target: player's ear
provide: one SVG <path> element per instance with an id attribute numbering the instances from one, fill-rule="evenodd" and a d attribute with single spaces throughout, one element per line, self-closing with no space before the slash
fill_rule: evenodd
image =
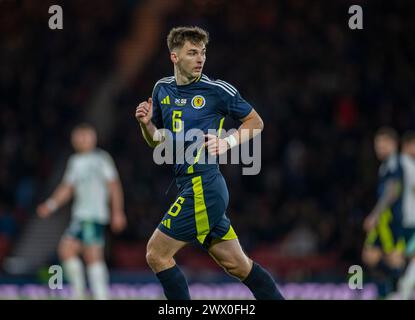
<path id="1" fill-rule="evenodd" d="M 173 63 L 176 64 L 178 61 L 178 56 L 176 52 L 172 51 L 170 54 L 170 58 Z"/>

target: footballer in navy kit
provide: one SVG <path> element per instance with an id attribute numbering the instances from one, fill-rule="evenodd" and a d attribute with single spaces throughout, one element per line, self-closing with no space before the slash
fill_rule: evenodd
<path id="1" fill-rule="evenodd" d="M 259 265 L 246 256 L 241 247 L 236 234 L 226 214 L 229 198 L 226 182 L 220 172 L 217 162 L 199 161 L 206 155 L 222 155 L 230 149 L 247 141 L 263 129 L 262 119 L 249 103 L 245 101 L 234 87 L 225 81 L 211 79 L 202 73 L 206 57 L 206 46 L 208 42 L 208 32 L 197 27 L 178 27 L 171 30 L 167 38 L 170 58 L 174 66 L 174 76 L 162 78 L 154 86 L 152 97 L 138 105 L 135 114 L 146 142 L 153 148 L 167 139 L 160 129 L 166 129 L 171 133 L 174 148 L 178 149 L 179 143 L 183 142 L 183 154 L 194 141 L 184 141 L 183 137 L 191 130 L 199 129 L 203 134 L 205 139 L 197 147 L 192 161 L 175 162 L 174 172 L 178 193 L 175 201 L 167 211 L 148 243 L 146 257 L 149 265 L 160 281 L 167 299 L 184 300 L 190 299 L 187 282 L 182 272 L 175 262 L 174 255 L 189 242 L 197 241 L 206 248 L 215 261 L 231 275 L 237 278 L 246 285 L 257 299 L 283 299 L 271 275 Z M 241 121 L 241 125 L 235 133 L 224 138 L 220 137 L 225 116 Z M 213 129 L 217 130 L 216 136 L 208 132 Z"/>
<path id="2" fill-rule="evenodd" d="M 387 127 L 383 127 L 376 132 L 374 142 L 375 151 L 378 158 L 382 163 L 379 169 L 377 197 L 377 202 L 369 215 L 365 218 L 364 225 L 367 235 L 362 252 L 362 260 L 368 267 L 372 269 L 376 268 L 386 272 L 394 284 L 401 274 L 405 261 L 404 257 L 405 243 L 405 235 L 402 226 L 403 213 L 402 212 L 403 196 L 406 191 L 404 173 L 401 162 L 401 159 L 398 154 L 399 140 L 398 135 L 394 129 Z"/>
<path id="3" fill-rule="evenodd" d="M 186 161 L 182 164 L 176 164 L 174 168 L 176 180 L 179 190 L 179 194 L 176 201 L 166 214 L 159 227 L 160 230 L 176 239 L 189 242 L 196 238 L 202 244 L 208 247 L 212 239 L 219 238 L 233 239 L 237 238 L 225 213 L 229 198 L 226 184 L 221 174 L 217 163 L 207 164 L 201 164 L 196 159 L 190 163 Z M 189 84 L 178 86 L 174 77 L 166 78 L 157 82 L 153 94 L 153 116 L 152 121 L 156 127 L 169 129 L 173 134 L 173 140 L 177 141 L 184 138 L 179 132 L 186 132 L 191 129 L 199 129 L 205 133 L 214 128 L 220 133 L 225 116 L 230 115 L 236 119 L 244 119 L 253 109 L 239 94 L 235 88 L 223 81 L 213 81 L 203 74 Z M 197 150 L 205 157 L 206 152 L 202 146 L 198 146 Z M 193 141 L 183 141 L 185 151 Z M 203 201 L 196 201 L 202 197 Z"/>

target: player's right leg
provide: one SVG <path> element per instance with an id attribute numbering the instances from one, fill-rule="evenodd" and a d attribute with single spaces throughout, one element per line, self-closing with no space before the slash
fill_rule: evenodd
<path id="1" fill-rule="evenodd" d="M 378 232 L 377 227 L 367 233 L 364 244 L 361 256 L 363 263 L 371 269 L 377 267 L 383 256 L 383 252 L 382 250 Z"/>
<path id="2" fill-rule="evenodd" d="M 62 238 L 59 244 L 58 249 L 58 253 L 63 265 L 65 275 L 68 281 L 72 288 L 72 297 L 75 299 L 83 299 L 85 295 L 86 283 L 85 284 L 84 269 L 83 264 L 79 256 L 82 247 L 81 242 L 77 239 L 71 236 L 66 234 Z"/>
<path id="3" fill-rule="evenodd" d="M 392 298 L 397 289 L 399 278 L 401 277 L 404 270 L 405 262 L 404 249 L 405 251 L 405 241 L 403 229 L 401 224 L 393 215 L 392 211 L 388 210 L 380 217 L 377 229 L 379 236 L 379 241 L 383 254 L 383 258 L 379 265 L 383 268 L 387 276 L 387 281 L 385 281 L 385 293 L 388 298 Z"/>
<path id="4" fill-rule="evenodd" d="M 174 255 L 187 244 L 186 242 L 177 240 L 169 236 L 158 229 L 156 229 L 148 242 L 146 256 L 147 263 L 156 275 L 162 285 L 166 298 L 170 300 L 190 300 L 190 296 L 187 282 L 182 272 L 175 262 Z"/>
<path id="5" fill-rule="evenodd" d="M 84 243 L 83 253 L 84 259 L 87 267 L 87 271 L 88 279 L 93 298 L 96 300 L 106 300 L 110 298 L 109 291 L 109 275 L 107 267 L 105 262 L 104 255 L 104 250 L 103 245 L 99 244 L 91 244 L 85 245 Z"/>

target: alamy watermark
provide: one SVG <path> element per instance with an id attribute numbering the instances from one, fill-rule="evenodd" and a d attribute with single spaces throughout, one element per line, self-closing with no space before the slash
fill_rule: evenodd
<path id="1" fill-rule="evenodd" d="M 353 15 L 349 18 L 348 24 L 350 29 L 354 30 L 359 29 L 363 29 L 363 10 L 361 6 L 357 5 L 353 5 L 349 7 L 348 13 Z"/>
<path id="2" fill-rule="evenodd" d="M 61 6 L 57 5 L 53 5 L 49 7 L 48 12 L 49 14 L 53 14 L 52 15 L 49 19 L 48 24 L 50 29 L 55 30 L 57 29 L 62 30 L 63 28 L 63 11 Z"/>
<path id="3" fill-rule="evenodd" d="M 217 154 L 209 152 L 206 145 L 206 135 L 201 129 L 191 129 L 186 132 L 182 131 L 174 133 L 167 129 L 159 129 L 153 138 L 156 141 L 162 141 L 155 148 L 153 152 L 153 159 L 156 164 L 186 164 L 190 165 L 199 164 L 243 164 L 242 175 L 258 175 L 261 169 L 261 129 L 240 129 L 240 137 L 244 143 L 238 144 L 229 150 L 223 149 Z M 222 129 L 220 134 L 227 137 L 237 131 L 234 129 L 228 131 Z M 208 129 L 208 135 L 219 137 L 219 132 L 215 129 Z M 217 142 L 218 146 L 220 138 L 217 138 Z M 252 135 L 252 139 L 248 138 Z"/>
<path id="4" fill-rule="evenodd" d="M 348 285 L 351 290 L 354 290 L 359 289 L 359 290 L 363 289 L 363 270 L 361 266 L 359 265 L 353 265 L 349 267 L 348 274 L 349 276 Z"/>
<path id="5" fill-rule="evenodd" d="M 359 29 L 359 30 L 363 29 L 363 8 L 359 5 L 351 5 L 348 10 L 348 13 L 352 15 L 349 19 L 348 24 L 349 28 L 353 30 Z M 50 29 L 54 30 L 58 29 L 59 30 L 63 30 L 63 11 L 61 5 L 51 5 L 48 10 L 48 13 L 53 15 L 49 19 L 48 24 Z"/>
<path id="6" fill-rule="evenodd" d="M 63 287 L 63 271 L 61 266 L 59 265 L 51 265 L 48 270 L 48 274 L 50 275 L 48 283 L 48 285 L 51 290 L 62 289 Z"/>

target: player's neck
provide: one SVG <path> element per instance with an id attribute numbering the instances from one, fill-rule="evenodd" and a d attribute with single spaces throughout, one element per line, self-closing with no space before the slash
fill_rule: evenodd
<path id="1" fill-rule="evenodd" d="M 82 150 L 78 150 L 76 153 L 81 154 L 87 154 L 91 153 L 96 149 L 94 148 L 90 149 Z"/>
<path id="2" fill-rule="evenodd" d="M 175 68 L 174 72 L 175 76 L 176 84 L 180 86 L 182 85 L 186 85 L 192 83 L 197 78 L 191 77 L 189 79 L 189 77 L 181 73 L 178 69 L 179 68 Z"/>

